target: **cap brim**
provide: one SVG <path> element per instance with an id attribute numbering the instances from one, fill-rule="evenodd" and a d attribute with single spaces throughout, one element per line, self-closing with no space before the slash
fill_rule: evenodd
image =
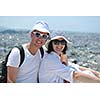
<path id="1" fill-rule="evenodd" d="M 70 43 L 70 41 L 63 36 L 56 36 L 50 39 L 53 40 L 57 39 L 62 38 L 68 43 Z"/>

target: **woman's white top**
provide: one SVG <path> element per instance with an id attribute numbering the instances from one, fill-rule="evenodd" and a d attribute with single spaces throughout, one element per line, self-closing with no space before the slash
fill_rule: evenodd
<path id="1" fill-rule="evenodd" d="M 39 76 L 39 82 L 42 83 L 63 83 L 65 79 L 66 80 L 70 82 L 73 82 L 73 71 L 74 71 L 76 70 L 68 66 L 65 66 L 65 65 L 61 63 L 60 58 L 55 52 L 51 52 L 51 53 L 46 55 L 43 59 L 40 65 Z"/>

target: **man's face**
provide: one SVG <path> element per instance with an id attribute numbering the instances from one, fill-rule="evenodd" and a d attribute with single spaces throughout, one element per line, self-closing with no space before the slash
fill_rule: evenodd
<path id="1" fill-rule="evenodd" d="M 49 38 L 49 34 L 45 32 L 41 32 L 37 30 L 35 30 L 31 32 L 32 44 L 33 42 L 34 46 L 37 46 L 35 47 L 39 48 L 46 43 L 47 39 Z"/>

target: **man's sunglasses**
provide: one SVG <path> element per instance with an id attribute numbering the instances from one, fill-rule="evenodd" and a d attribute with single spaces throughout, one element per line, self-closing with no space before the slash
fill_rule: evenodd
<path id="1" fill-rule="evenodd" d="M 33 32 L 36 37 L 41 37 L 41 38 L 46 40 L 49 39 L 49 35 L 43 34 L 42 34 L 39 32 Z"/>
<path id="2" fill-rule="evenodd" d="M 60 45 L 58 44 L 64 45 L 68 43 L 64 40 L 53 40 L 54 45 Z"/>

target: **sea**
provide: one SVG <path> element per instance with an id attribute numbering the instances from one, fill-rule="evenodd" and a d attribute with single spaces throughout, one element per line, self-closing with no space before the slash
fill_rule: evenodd
<path id="1" fill-rule="evenodd" d="M 61 31 L 57 31 L 53 30 L 52 29 L 51 34 L 61 35 L 62 34 L 71 42 L 68 45 L 67 55 L 69 59 L 69 61 L 74 62 L 72 63 L 80 64 L 78 65 L 82 66 L 94 69 L 95 70 L 100 71 L 100 33 L 80 32 Z M 0 63 L 4 60 L 6 56 L 11 49 L 12 48 L 17 45 L 27 43 L 25 42 L 30 42 L 31 37 L 29 33 L 29 31 L 14 31 L 14 34 L 13 31 L 7 31 L 5 32 L 0 32 Z"/>

